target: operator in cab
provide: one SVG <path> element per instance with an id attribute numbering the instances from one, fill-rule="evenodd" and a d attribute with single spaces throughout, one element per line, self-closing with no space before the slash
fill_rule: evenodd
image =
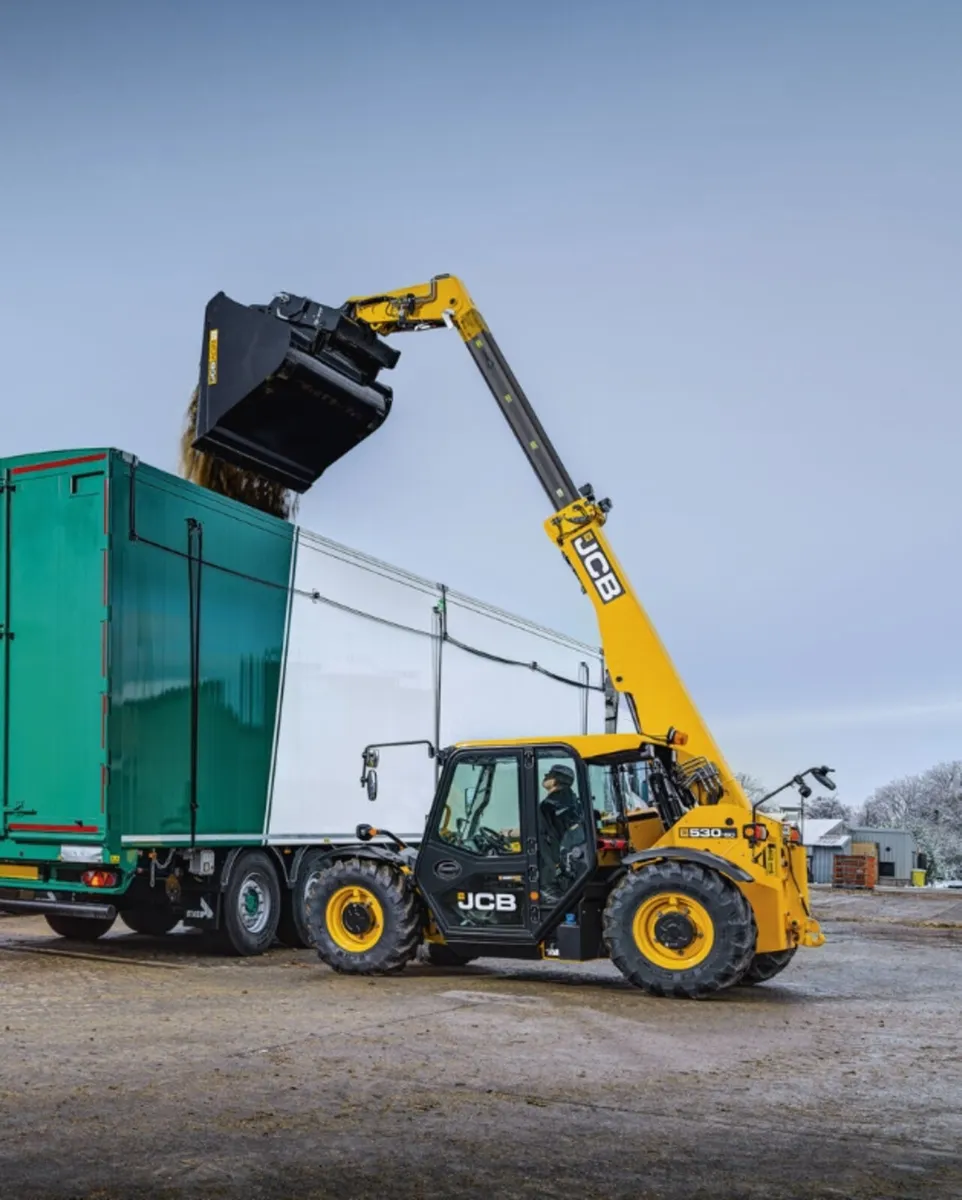
<path id="1" fill-rule="evenodd" d="M 546 794 L 539 806 L 543 848 L 541 885 L 543 902 L 549 904 L 556 902 L 571 884 L 578 873 L 571 861 L 573 852 L 585 842 L 584 818 L 581 805 L 573 789 L 575 775 L 572 769 L 562 764 L 556 764 L 547 771 L 542 781 Z"/>

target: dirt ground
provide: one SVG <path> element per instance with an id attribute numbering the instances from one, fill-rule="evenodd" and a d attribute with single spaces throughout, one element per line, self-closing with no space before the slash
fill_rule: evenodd
<path id="1" fill-rule="evenodd" d="M 474 1198 L 579 1197 L 844 1197 L 848 1200 L 962 1196 L 962 895 L 857 896 L 815 893 L 829 939 L 825 948 L 801 953 L 778 981 L 702 1003 L 650 999 L 626 985 L 607 963 L 585 967 L 494 962 L 448 971 L 417 964 L 395 979 L 360 980 L 335 976 L 309 953 L 279 949 L 260 959 L 239 961 L 211 955 L 191 933 L 156 941 L 126 933 L 123 925 L 91 950 L 57 940 L 37 918 L 0 920 L 0 1176 L 3 1196 L 112 1200 L 122 1197 Z"/>

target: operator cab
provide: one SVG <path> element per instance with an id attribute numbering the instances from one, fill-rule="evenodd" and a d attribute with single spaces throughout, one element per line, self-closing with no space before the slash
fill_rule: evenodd
<path id="1" fill-rule="evenodd" d="M 632 736 L 612 753 L 611 738 L 585 739 L 587 753 L 603 740 L 607 753 L 583 757 L 571 742 L 460 746 L 447 752 L 432 811 L 417 855 L 415 876 L 436 928 L 446 943 L 465 955 L 536 958 L 542 955 L 582 961 L 602 955 L 601 916 L 612 875 L 627 850 L 650 846 L 666 829 L 657 807 L 649 804 L 649 781 L 655 749 Z"/>

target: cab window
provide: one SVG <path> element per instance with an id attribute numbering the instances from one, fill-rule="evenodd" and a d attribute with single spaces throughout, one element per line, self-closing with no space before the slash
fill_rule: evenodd
<path id="1" fill-rule="evenodd" d="M 434 837 L 455 849 L 480 856 L 502 856 L 521 853 L 521 796 L 519 760 L 513 755 L 460 760 L 455 766 L 445 800 L 435 820 Z"/>

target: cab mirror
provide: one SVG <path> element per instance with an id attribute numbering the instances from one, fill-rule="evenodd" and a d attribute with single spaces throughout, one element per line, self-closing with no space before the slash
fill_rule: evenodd
<path id="1" fill-rule="evenodd" d="M 836 784 L 830 777 L 831 769 L 825 766 L 818 768 L 814 768 L 810 771 L 813 777 L 822 787 L 832 791 L 836 790 Z"/>
<path id="2" fill-rule="evenodd" d="M 372 767 L 367 770 L 365 780 L 365 784 L 368 800 L 372 802 L 376 800 L 378 792 L 378 779 L 376 770 Z"/>

